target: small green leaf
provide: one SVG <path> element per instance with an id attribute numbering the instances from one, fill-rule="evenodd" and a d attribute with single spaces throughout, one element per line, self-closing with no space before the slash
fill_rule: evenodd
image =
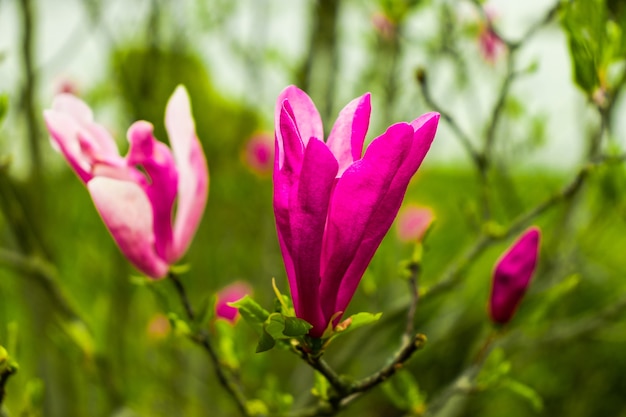
<path id="1" fill-rule="evenodd" d="M 514 380 L 508 377 L 503 383 L 503 387 L 508 389 L 514 393 L 518 395 L 529 402 L 533 409 L 537 412 L 543 411 L 543 401 L 540 395 L 532 388 L 518 381 Z"/>
<path id="2" fill-rule="evenodd" d="M 296 317 L 284 317 L 284 326 L 283 335 L 290 337 L 298 337 L 306 335 L 313 326 L 304 320 Z"/>
<path id="3" fill-rule="evenodd" d="M 267 351 L 271 349 L 275 346 L 276 342 L 274 338 L 267 333 L 266 332 L 262 332 L 261 336 L 258 342 L 256 349 L 256 353 L 261 353 Z"/>
<path id="4" fill-rule="evenodd" d="M 404 370 L 397 373 L 395 377 L 387 381 L 382 385 L 383 391 L 394 405 L 401 410 L 408 411 L 412 411 L 423 410 L 426 399 L 424 395 L 420 390 L 417 382 L 410 372 Z"/>
<path id="5" fill-rule="evenodd" d="M 270 315 L 270 313 L 264 309 L 247 294 L 245 297 L 235 302 L 228 303 L 228 305 L 237 308 L 242 318 L 256 330 L 261 336 L 264 332 L 264 324 Z"/>
<path id="6" fill-rule="evenodd" d="M 484 364 L 476 380 L 477 384 L 483 389 L 493 388 L 502 382 L 507 376 L 510 370 L 511 366 L 510 362 L 506 358 L 504 350 L 500 348 L 496 348 L 491 351 Z"/>
<path id="7" fill-rule="evenodd" d="M 274 339 L 281 339 L 286 337 L 283 333 L 285 327 L 285 320 L 283 316 L 279 313 L 272 313 L 264 323 L 264 331 Z"/>
<path id="8" fill-rule="evenodd" d="M 347 319 L 338 324 L 335 328 L 331 338 L 335 338 L 339 336 L 347 334 L 361 327 L 374 323 L 378 321 L 382 315 L 382 313 L 378 313 L 374 314 L 366 312 L 361 312 L 351 316 Z"/>

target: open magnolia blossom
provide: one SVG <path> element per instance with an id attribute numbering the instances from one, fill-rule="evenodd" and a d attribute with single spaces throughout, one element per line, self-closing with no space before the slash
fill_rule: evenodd
<path id="1" fill-rule="evenodd" d="M 275 134 L 276 144 L 274 176 L 274 207 L 278 236 L 295 309 L 296 315 L 314 325 L 309 334 L 314 337 L 321 337 L 329 324 L 337 325 L 345 311 L 370 261 L 397 214 L 410 180 L 420 166 L 434 138 L 439 118 L 438 113 L 428 113 L 409 123 L 396 123 L 370 144 L 362 157 L 362 150 L 370 119 L 370 95 L 366 94 L 353 100 L 341 111 L 325 143 L 321 118 L 311 99 L 305 93 L 294 86 L 289 86 L 278 97 L 275 115 Z"/>
<path id="2" fill-rule="evenodd" d="M 178 86 L 168 102 L 164 119 L 172 150 L 154 138 L 152 125 L 144 121 L 135 122 L 128 130 L 129 150 L 125 157 L 120 156 L 116 143 L 107 131 L 94 121 L 91 109 L 81 100 L 69 94 L 61 94 L 55 97 L 52 108 L 43 113 L 54 147 L 60 151 L 81 180 L 86 184 L 96 207 L 108 229 L 122 252 L 140 271 L 153 278 L 163 278 L 167 273 L 170 265 L 177 261 L 187 250 L 203 214 L 208 194 L 208 171 L 205 157 L 196 134 L 188 94 L 184 87 Z"/>
<path id="3" fill-rule="evenodd" d="M 493 280 L 490 301 L 490 316 L 493 322 L 500 324 L 507 324 L 513 316 L 527 289 L 537 264 L 540 239 L 540 230 L 536 227 L 530 227 L 521 236 L 502 256 L 496 264 L 493 275 Z"/>

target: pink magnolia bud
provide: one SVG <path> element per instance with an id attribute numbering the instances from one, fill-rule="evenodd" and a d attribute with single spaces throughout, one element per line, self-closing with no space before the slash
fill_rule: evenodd
<path id="1" fill-rule="evenodd" d="M 216 317 L 221 318 L 233 323 L 238 319 L 239 314 L 237 308 L 229 306 L 228 303 L 234 302 L 239 300 L 245 296 L 252 294 L 252 289 L 246 282 L 235 282 L 220 290 L 217 294 L 217 300 L 215 306 Z"/>
<path id="2" fill-rule="evenodd" d="M 536 227 L 530 227 L 522 235 L 503 255 L 495 265 L 490 302 L 490 315 L 493 322 L 500 324 L 507 324 L 514 314 L 526 291 L 537 263 L 540 238 L 540 230 Z"/>
<path id="3" fill-rule="evenodd" d="M 403 242 L 415 242 L 422 241 L 425 234 L 431 225 L 435 218 L 433 211 L 429 208 L 415 205 L 409 205 L 400 211 L 397 221 L 397 226 L 396 228 L 398 239 Z"/>

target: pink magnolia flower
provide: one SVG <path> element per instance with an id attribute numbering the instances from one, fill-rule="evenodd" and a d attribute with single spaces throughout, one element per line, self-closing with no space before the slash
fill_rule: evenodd
<path id="1" fill-rule="evenodd" d="M 431 225 L 435 218 L 433 211 L 429 208 L 415 205 L 410 205 L 399 212 L 397 226 L 397 235 L 399 240 L 403 242 L 414 242 L 421 241 L 428 229 Z"/>
<path id="2" fill-rule="evenodd" d="M 83 101 L 71 95 L 61 94 L 54 99 L 52 108 L 44 113 L 53 146 L 61 152 L 78 176 L 86 185 L 97 209 L 121 251 L 140 271 L 153 278 L 163 278 L 167 273 L 170 265 L 180 259 L 187 249 L 203 214 L 208 192 L 208 174 L 206 161 L 196 133 L 187 91 L 180 85 L 170 98 L 166 108 L 165 121 L 172 149 L 154 138 L 152 125 L 144 121 L 135 122 L 128 130 L 129 150 L 125 157 L 120 156 L 115 141 L 103 127 L 93 121 L 92 111 Z"/>
<path id="3" fill-rule="evenodd" d="M 439 118 L 438 113 L 428 113 L 410 123 L 396 123 L 372 142 L 362 157 L 362 149 L 370 118 L 370 95 L 366 94 L 350 102 L 340 113 L 325 143 L 321 118 L 311 99 L 305 93 L 294 86 L 289 86 L 278 97 L 275 116 L 276 152 L 274 174 L 274 208 L 279 242 L 283 256 L 296 315 L 312 324 L 311 336 L 320 338 L 332 319 L 335 326 L 345 311 L 370 261 L 397 214 L 410 180 L 417 170 L 430 147 L 435 134 Z"/>
<path id="4" fill-rule="evenodd" d="M 526 291 L 537 263 L 540 238 L 540 230 L 536 227 L 530 227 L 522 235 L 502 256 L 495 265 L 490 301 L 490 315 L 493 322 L 501 324 L 509 323 Z"/>
<path id="5" fill-rule="evenodd" d="M 239 300 L 245 296 L 252 294 L 252 289 L 246 282 L 235 282 L 220 290 L 217 294 L 217 300 L 215 306 L 216 317 L 224 319 L 232 323 L 236 321 L 239 315 L 238 309 L 229 305 L 228 303 L 234 302 Z"/>

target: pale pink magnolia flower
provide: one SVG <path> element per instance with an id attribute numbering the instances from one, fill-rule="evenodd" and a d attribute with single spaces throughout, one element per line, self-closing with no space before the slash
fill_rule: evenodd
<path id="1" fill-rule="evenodd" d="M 350 102 L 340 113 L 326 141 L 319 112 L 307 94 L 294 86 L 289 86 L 279 95 L 276 106 L 275 119 L 276 152 L 274 172 L 274 209 L 278 235 L 296 315 L 314 326 L 309 333 L 312 337 L 321 337 L 328 326 L 339 323 L 370 261 L 398 212 L 409 182 L 421 164 L 434 138 L 439 118 L 438 113 L 429 113 L 421 116 L 410 123 L 396 123 L 369 145 L 363 156 L 362 151 L 370 116 L 370 95 L 366 94 Z"/>
<path id="2" fill-rule="evenodd" d="M 140 271 L 153 278 L 163 278 L 171 265 L 181 258 L 187 250 L 203 214 L 208 194 L 208 173 L 206 161 L 196 133 L 188 95 L 184 87 L 178 86 L 168 102 L 164 119 L 172 150 L 154 138 L 152 125 L 145 121 L 134 122 L 128 130 L 129 150 L 125 157 L 120 156 L 116 143 L 107 131 L 93 120 L 92 111 L 83 101 L 69 94 L 61 94 L 54 98 L 52 109 L 44 112 L 53 147 L 61 152 L 81 180 L 85 183 L 104 222 L 122 252 Z"/>
<path id="3" fill-rule="evenodd" d="M 539 254 L 540 230 L 536 227 L 531 227 L 524 232 L 519 239 L 508 248 L 497 262 L 493 274 L 493 280 L 491 292 L 489 310 L 492 321 L 499 324 L 506 324 L 511 320 L 528 287 L 536 266 Z"/>
<path id="4" fill-rule="evenodd" d="M 220 290 L 216 295 L 217 299 L 215 306 L 216 317 L 226 320 L 232 323 L 236 322 L 239 316 L 238 309 L 229 305 L 229 303 L 238 301 L 245 296 L 252 294 L 252 288 L 246 282 L 235 282 Z"/>
<path id="5" fill-rule="evenodd" d="M 243 156 L 244 164 L 253 172 L 262 176 L 270 174 L 273 168 L 274 150 L 274 142 L 271 134 L 259 133 L 252 136 L 246 144 Z"/>
<path id="6" fill-rule="evenodd" d="M 431 225 L 435 218 L 434 213 L 431 208 L 415 205 L 410 205 L 400 210 L 396 225 L 396 231 L 399 240 L 403 242 L 417 242 L 422 240 L 425 234 Z"/>

